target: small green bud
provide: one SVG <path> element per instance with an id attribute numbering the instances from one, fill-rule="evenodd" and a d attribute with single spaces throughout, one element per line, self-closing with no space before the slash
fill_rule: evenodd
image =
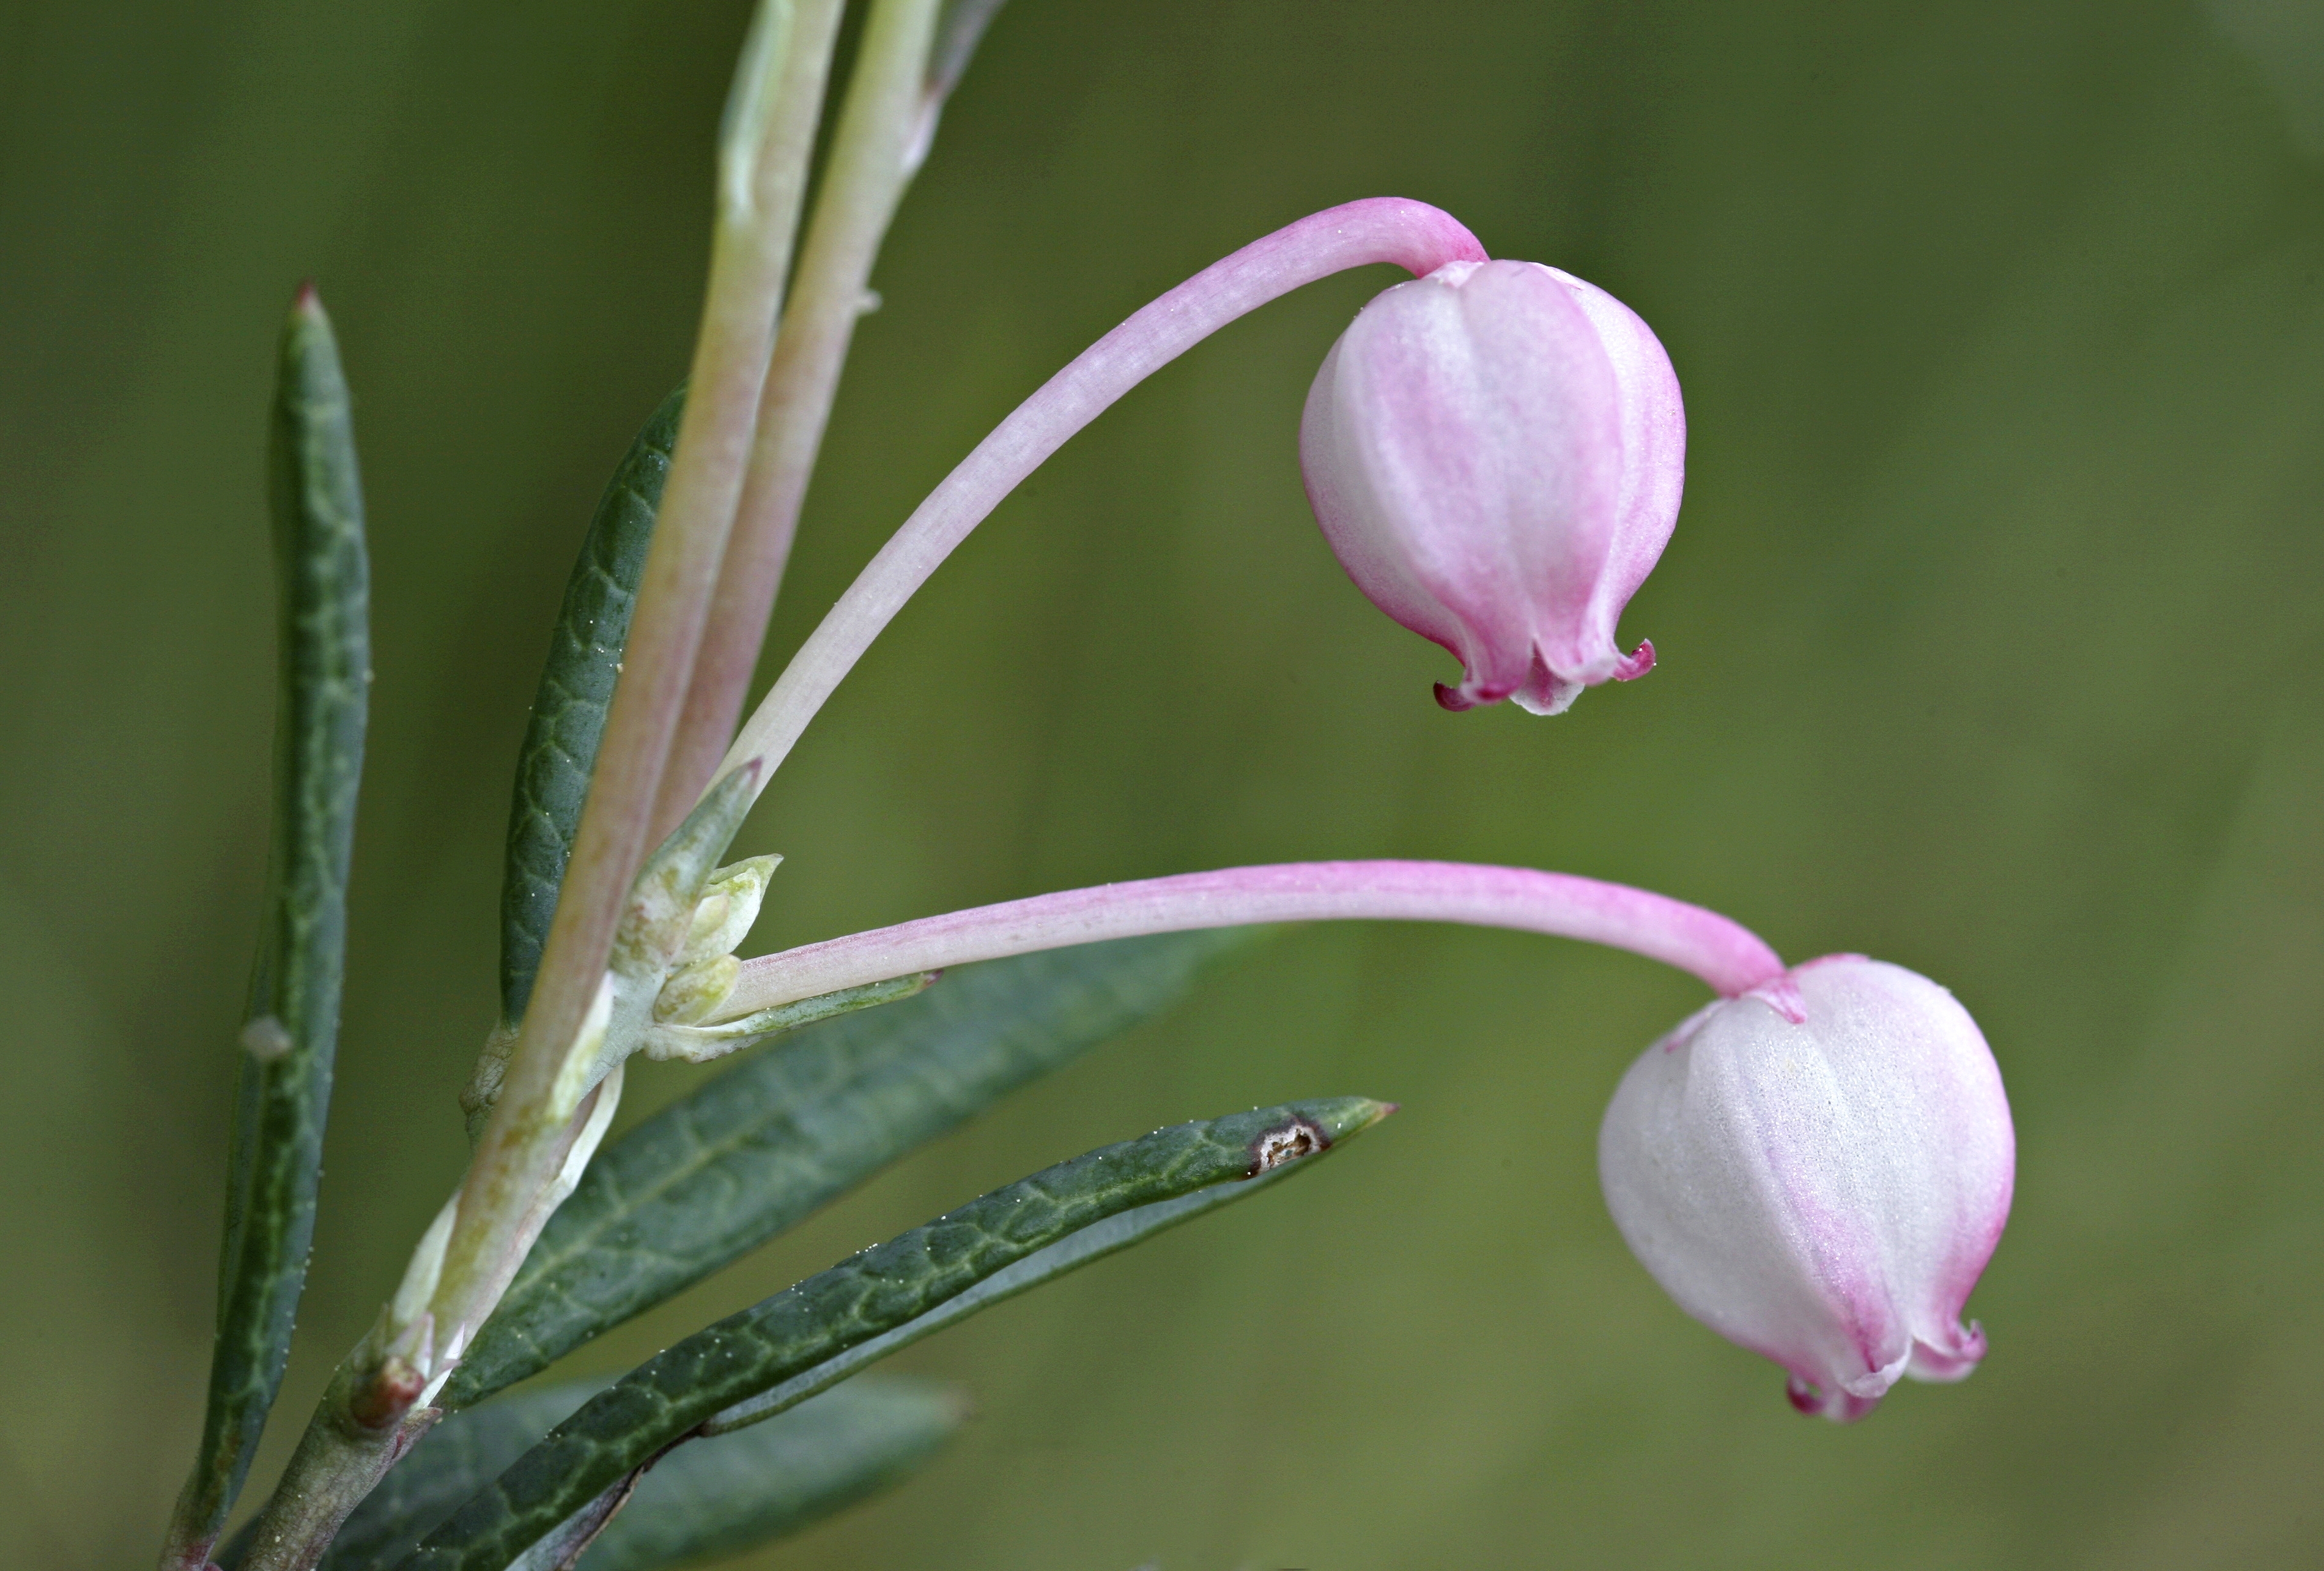
<path id="1" fill-rule="evenodd" d="M 652 1012 L 656 1023 L 690 1026 L 710 1018 L 733 991 L 741 974 L 741 964 L 730 954 L 717 954 L 685 966 L 672 974 L 659 993 Z"/>
<path id="2" fill-rule="evenodd" d="M 749 858 L 713 872 L 697 901 L 688 936 L 676 961 L 681 969 L 715 956 L 728 956 L 747 935 L 760 911 L 770 875 L 782 858 L 775 854 Z"/>

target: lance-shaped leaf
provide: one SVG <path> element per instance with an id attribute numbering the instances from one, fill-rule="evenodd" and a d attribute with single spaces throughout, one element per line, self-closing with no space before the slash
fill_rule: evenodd
<path id="1" fill-rule="evenodd" d="M 688 1445 L 648 1472 L 625 1508 L 580 1559 L 578 1571 L 644 1571 L 733 1553 L 793 1532 L 906 1477 L 929 1460 L 959 1427 L 967 1410 L 962 1395 L 950 1385 L 913 1377 L 875 1375 L 825 1392 L 749 1432 Z M 318 1571 L 387 1571 L 456 1508 L 611 1382 L 586 1379 L 515 1393 L 449 1418 L 428 1434 L 351 1516 L 318 1565 Z M 235 1571 L 248 1547 L 243 1532 L 217 1557 L 225 1571 Z"/>
<path id="2" fill-rule="evenodd" d="M 1084 1155 L 1005 1187 L 709 1326 L 665 1351 L 591 1400 L 461 1508 L 402 1563 L 405 1571 L 501 1571 L 534 1544 L 718 1415 L 920 1317 L 1037 1252 L 1112 1216 L 1308 1158 L 1378 1121 L 1390 1109 L 1366 1098 L 1341 1098 L 1301 1103 L 1173 1127 Z"/>
<path id="3" fill-rule="evenodd" d="M 762 1393 L 716 1414 L 701 1428 L 704 1437 L 720 1436 L 773 1419 L 845 1381 L 866 1366 L 975 1314 L 1225 1205 L 1236 1203 L 1313 1165 L 1280 1161 L 1246 1182 L 1222 1184 L 1174 1198 L 1136 1207 L 1085 1227 L 997 1272 L 914 1319 L 856 1345 Z"/>
<path id="4" fill-rule="evenodd" d="M 578 1571 L 648 1571 L 740 1552 L 795 1532 L 917 1473 L 959 1428 L 968 1411 L 959 1389 L 911 1376 L 870 1376 L 828 1391 L 753 1429 L 687 1446 L 648 1472 L 629 1502 L 578 1562 Z M 450 1415 L 349 1516 L 315 1571 L 387 1571 L 436 1526 L 612 1381 L 563 1381 Z M 222 1571 L 235 1571 L 249 1550 L 250 1529 L 241 1529 L 217 1555 Z"/>
<path id="5" fill-rule="evenodd" d="M 472 1405 L 727 1264 L 903 1154 L 1020 1086 L 1175 1003 L 1204 962 L 1250 941 L 1253 929 L 1228 929 L 1118 940 L 959 968 L 921 996 L 817 1025 L 718 1076 L 601 1151 L 543 1234 L 438 1401 L 452 1408 Z"/>
<path id="6" fill-rule="evenodd" d="M 282 335 L 272 427 L 272 498 L 279 578 L 281 692 L 276 736 L 277 781 L 266 911 L 241 1048 L 210 1389 L 198 1460 L 179 1502 L 164 1564 L 199 1565 L 239 1490 L 281 1381 L 309 1255 L 340 1006 L 346 929 L 346 900 L 370 682 L 367 619 L 368 578 L 360 485 L 346 385 L 328 320 L 311 285 L 300 291 Z"/>
<path id="7" fill-rule="evenodd" d="M 689 1479 L 703 1477 L 696 1455 L 705 1442 L 769 1422 L 785 1424 L 803 1402 L 812 1409 L 835 1394 L 857 1389 L 847 1382 L 859 1370 L 978 1312 L 1311 1168 L 1313 1163 L 1280 1161 L 1247 1182 L 1222 1184 L 1111 1216 L 1025 1257 L 907 1323 L 853 1347 L 759 1395 L 717 1413 L 654 1464 L 640 1488 L 634 1474 L 607 1491 L 534 1545 L 519 1562 L 527 1569 L 553 1559 L 567 1545 L 589 1546 L 579 1571 L 611 1571 L 597 1558 L 613 1544 L 667 1544 L 686 1524 L 663 1519 L 637 1519 L 666 1472 L 680 1467 Z M 742 1507 L 718 1511 L 705 1501 L 703 1522 L 724 1522 Z M 742 1548 L 740 1538 L 721 1536 L 722 1548 Z M 659 1557 L 637 1566 L 668 1564 Z"/>
<path id="8" fill-rule="evenodd" d="M 549 928 L 627 641 L 630 621 L 686 399 L 680 387 L 656 410 L 615 471 L 598 506 L 568 581 L 520 753 L 509 825 L 502 907 L 502 1018 L 512 1025 L 521 1019 Z"/>

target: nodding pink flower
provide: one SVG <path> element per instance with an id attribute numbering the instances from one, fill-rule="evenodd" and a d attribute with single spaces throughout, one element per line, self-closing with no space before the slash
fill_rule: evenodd
<path id="1" fill-rule="evenodd" d="M 1802 1410 L 1849 1421 L 1868 1413 L 1901 1376 L 1947 1382 L 1966 1377 L 1986 1352 L 1983 1332 L 1960 1311 L 2000 1237 L 2012 1197 L 2015 1149 L 2011 1120 L 1997 1067 L 1975 1022 L 1945 989 L 1909 971 L 1855 956 L 1814 960 L 1792 971 L 1807 1018 L 1795 1024 L 1754 995 L 1713 1003 L 1647 1050 L 1624 1077 L 1600 1128 L 1600 1178 L 1613 1219 L 1640 1261 L 1690 1316 L 1788 1370 L 1790 1400 Z"/>
<path id="2" fill-rule="evenodd" d="M 1562 713 L 1585 686 L 1640 676 L 1654 664 L 1650 642 L 1624 656 L 1615 641 L 1617 619 L 1666 543 L 1680 506 L 1685 427 L 1678 384 L 1658 339 L 1629 309 L 1592 285 L 1537 263 L 1455 261 L 1375 297 L 1339 339 L 1314 381 L 1305 409 L 1300 446 L 1309 498 L 1332 550 L 1359 586 L 1391 618 L 1450 651 L 1465 667 L 1459 687 L 1437 686 L 1438 701 L 1456 711 L 1508 698 L 1535 714 Z"/>

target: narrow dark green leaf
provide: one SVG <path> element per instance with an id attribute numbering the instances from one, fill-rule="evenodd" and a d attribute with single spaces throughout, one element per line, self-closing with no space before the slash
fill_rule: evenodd
<path id="1" fill-rule="evenodd" d="M 189 1554 L 212 1541 L 240 1488 L 281 1378 L 309 1250 L 339 1012 L 344 961 L 346 895 L 363 753 L 370 673 L 367 627 L 368 572 L 360 486 L 347 391 L 329 323 L 311 287 L 302 291 L 282 334 L 272 427 L 272 496 L 281 596 L 277 782 L 266 914 L 242 1040 L 213 1359 L 201 1446 L 172 1526 L 172 1552 Z"/>
<path id="2" fill-rule="evenodd" d="M 591 1400 L 461 1508 L 402 1563 L 407 1571 L 499 1571 L 564 1520 L 722 1412 L 923 1315 L 1026 1257 L 1107 1217 L 1257 1174 L 1329 1146 L 1378 1121 L 1388 1109 L 1364 1098 L 1305 1102 L 1177 1126 L 1084 1155 L 1001 1188 L 713 1325 L 665 1351 Z"/>
<path id="3" fill-rule="evenodd" d="M 520 754 L 510 818 L 502 904 L 503 1019 L 512 1025 L 522 1017 L 550 924 L 621 664 L 635 598 L 683 409 L 685 390 L 680 387 L 656 410 L 616 470 L 599 504 L 567 584 Z"/>
<path id="4" fill-rule="evenodd" d="M 1277 1182 L 1313 1168 L 1310 1162 L 1286 1162 L 1246 1182 L 1222 1184 L 1121 1213 L 1084 1228 L 997 1272 L 906 1324 L 851 1347 L 823 1363 L 716 1415 L 703 1426 L 704 1436 L 720 1436 L 773 1419 L 842 1382 L 872 1363 L 979 1312 L 1222 1206 L 1244 1199 Z"/>
<path id="5" fill-rule="evenodd" d="M 580 1571 L 646 1571 L 739 1550 L 793 1532 L 907 1476 L 933 1456 L 964 1420 L 964 1404 L 955 1388 L 918 1378 L 875 1375 L 830 1390 L 751 1432 L 687 1445 L 650 1470 L 628 1504 L 580 1561 Z M 348 1519 L 318 1571 L 388 1571 L 457 1507 L 611 1382 L 589 1379 L 516 1393 L 448 1418 L 428 1435 Z M 234 1571 L 248 1547 L 239 1534 L 218 1563 Z"/>
<path id="6" fill-rule="evenodd" d="M 720 1075 L 602 1151 L 553 1218 L 439 1400 L 450 1408 L 466 1406 L 540 1370 L 577 1345 L 696 1282 L 792 1224 L 904 1152 L 954 1126 L 999 1097 L 1167 1006 L 1185 993 L 1201 964 L 1250 939 L 1251 929 L 1119 940 L 958 968 L 921 996 L 818 1024 Z"/>

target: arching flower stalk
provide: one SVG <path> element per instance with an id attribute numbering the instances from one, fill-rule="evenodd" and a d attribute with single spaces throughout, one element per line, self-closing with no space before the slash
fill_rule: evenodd
<path id="1" fill-rule="evenodd" d="M 1968 1015 L 1924 978 L 1849 956 L 1788 970 L 1764 941 L 1721 916 L 1649 892 L 1536 870 L 1414 862 L 1343 862 L 1231 869 L 1065 892 L 924 919 L 697 973 L 687 1006 L 702 1056 L 749 1040 L 748 1025 L 818 999 L 923 978 L 952 966 L 1129 935 L 1248 923 L 1338 919 L 1418 919 L 1500 926 L 1605 943 L 1680 966 L 1722 998 L 1643 1058 L 1606 1119 L 1608 1199 L 1634 1250 L 1689 1313 L 1791 1371 L 1795 1405 L 1842 1419 L 1867 1413 L 1899 1375 L 1959 1380 L 1983 1354 L 1983 1336 L 1958 1316 L 2006 1219 L 2013 1141 L 1997 1070 Z M 1233 254 L 1129 319 L 1019 407 L 915 512 L 818 626 L 732 746 L 723 769 L 770 774 L 864 649 L 949 551 L 1050 453 L 1130 386 L 1220 325 L 1302 282 L 1365 261 L 1396 261 L 1417 275 L 1373 300 L 1330 352 L 1306 402 L 1300 454 L 1319 524 L 1343 568 L 1384 612 L 1459 656 L 1464 679 L 1437 694 L 1453 710 L 1509 698 L 1536 713 L 1561 713 L 1586 686 L 1644 674 L 1654 651 L 1620 652 L 1614 624 L 1672 534 L 1683 485 L 1684 424 L 1677 383 L 1658 341 L 1637 314 L 1596 287 L 1540 264 L 1489 261 L 1456 221 L 1420 204 L 1380 199 L 1318 213 Z M 1804 1091 L 1798 1066 L 1812 1061 L 1824 1077 Z"/>
<path id="2" fill-rule="evenodd" d="M 1082 943 L 1155 933 L 1235 925 L 1348 919 L 1436 921 L 1511 929 L 1600 943 L 1657 959 L 1695 975 L 1728 999 L 1760 991 L 1777 1012 L 1797 1017 L 1798 1004 L 1776 953 L 1742 926 L 1715 913 L 1651 892 L 1572 875 L 1520 868 L 1416 861 L 1351 861 L 1246 867 L 1105 885 L 976 908 L 848 936 L 745 961 L 714 1017 L 727 1018 L 899 975 Z"/>

